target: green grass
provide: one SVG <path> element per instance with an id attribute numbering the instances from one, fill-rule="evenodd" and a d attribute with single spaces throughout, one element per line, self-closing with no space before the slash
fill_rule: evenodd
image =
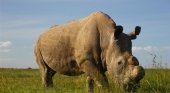
<path id="1" fill-rule="evenodd" d="M 86 79 L 85 75 L 71 77 L 62 75 L 56 74 L 54 78 L 54 87 L 52 88 L 47 89 L 42 86 L 41 78 L 38 70 L 36 69 L 0 69 L 0 93 L 85 93 L 86 89 Z M 144 78 L 141 82 L 141 86 L 137 91 L 137 93 L 170 93 L 170 70 L 168 69 L 146 69 L 146 74 Z M 114 86 L 113 82 L 109 84 L 112 86 L 113 93 L 125 93 L 123 90 L 118 87 Z M 97 87 L 95 87 L 95 93 L 99 93 L 100 89 Z"/>

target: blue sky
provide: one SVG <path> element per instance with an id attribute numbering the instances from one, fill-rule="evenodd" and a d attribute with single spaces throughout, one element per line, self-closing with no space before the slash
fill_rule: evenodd
<path id="1" fill-rule="evenodd" d="M 98 11 L 102 11 L 108 14 L 118 25 L 122 25 L 124 28 L 124 32 L 127 33 L 133 30 L 136 25 L 142 26 L 142 31 L 136 40 L 133 41 L 133 53 L 144 67 L 151 67 L 153 62 L 152 61 L 153 56 L 149 54 L 152 53 L 157 55 L 156 61 L 161 62 L 164 67 L 170 67 L 170 33 L 170 1 L 168 0 L 134 0 L 0 0 L 0 67 L 11 67 L 24 68 L 31 67 L 35 68 L 37 66 L 34 60 L 33 50 L 33 46 L 36 40 L 41 33 L 49 28 L 50 26 L 63 24 L 72 20 L 82 18 L 88 15 L 93 12 Z"/>

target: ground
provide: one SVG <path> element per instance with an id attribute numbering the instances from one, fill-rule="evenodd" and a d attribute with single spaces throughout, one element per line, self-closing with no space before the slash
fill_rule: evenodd
<path id="1" fill-rule="evenodd" d="M 47 89 L 42 86 L 41 79 L 39 72 L 37 69 L 7 69 L 1 68 L 0 71 L 0 93 L 85 93 L 86 89 L 85 86 L 86 88 L 86 76 L 84 75 L 79 76 L 75 76 L 73 77 L 56 74 L 54 78 L 54 88 L 51 88 Z M 137 93 L 169 93 L 170 89 L 170 79 L 169 81 L 170 73 L 170 69 L 146 69 L 146 74 L 144 78 L 141 82 L 141 86 L 137 91 Z M 115 87 L 113 83 L 111 83 L 110 77 L 109 79 L 110 84 L 112 87 L 113 93 L 125 93 L 123 90 L 118 87 Z M 100 89 L 96 87 L 95 89 L 95 93 L 99 93 Z"/>

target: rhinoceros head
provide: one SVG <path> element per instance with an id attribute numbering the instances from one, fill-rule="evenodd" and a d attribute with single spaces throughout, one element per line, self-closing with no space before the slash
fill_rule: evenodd
<path id="1" fill-rule="evenodd" d="M 130 40 L 136 39 L 136 36 L 139 35 L 140 31 L 141 28 L 138 26 L 136 26 L 135 31 L 132 32 L 128 34 L 123 33 L 123 27 L 121 26 L 117 26 L 117 30 L 112 37 L 112 39 L 110 41 L 108 49 L 106 55 L 106 62 L 109 75 L 111 76 L 116 83 L 123 86 L 125 90 L 132 91 L 130 90 L 135 89 L 135 87 L 139 85 L 140 80 L 144 77 L 145 73 L 143 67 L 138 65 L 140 64 L 139 63 L 136 57 L 132 55 L 132 41 Z"/>

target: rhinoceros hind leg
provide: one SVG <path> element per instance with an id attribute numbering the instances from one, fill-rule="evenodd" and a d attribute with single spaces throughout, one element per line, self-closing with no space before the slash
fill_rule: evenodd
<path id="1" fill-rule="evenodd" d="M 53 82 L 52 78 L 55 74 L 56 72 L 50 68 L 45 64 L 45 67 L 43 71 L 45 71 L 42 73 L 42 77 L 43 85 L 46 87 L 53 87 Z"/>
<path id="2" fill-rule="evenodd" d="M 86 83 L 87 87 L 87 89 L 88 93 L 93 93 L 94 89 L 94 81 L 89 75 L 86 80 L 87 85 Z"/>
<path id="3" fill-rule="evenodd" d="M 40 49 L 39 50 L 38 45 L 36 45 L 35 48 L 34 52 L 35 54 L 37 64 L 38 64 L 42 79 L 43 83 L 44 86 L 47 87 L 53 86 L 52 78 L 56 72 L 49 67 L 45 62 L 42 56 Z"/>

